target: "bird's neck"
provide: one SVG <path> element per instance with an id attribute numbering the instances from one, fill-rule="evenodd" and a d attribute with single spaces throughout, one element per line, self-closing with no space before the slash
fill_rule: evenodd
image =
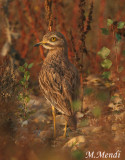
<path id="1" fill-rule="evenodd" d="M 46 60 L 48 60 L 54 58 L 55 58 L 55 60 L 61 57 L 61 58 L 65 58 L 66 60 L 68 57 L 68 52 L 66 48 L 55 48 L 57 49 L 49 50 L 46 58 Z"/>

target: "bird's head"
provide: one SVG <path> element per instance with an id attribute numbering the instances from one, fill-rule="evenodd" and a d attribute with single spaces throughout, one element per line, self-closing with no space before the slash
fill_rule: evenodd
<path id="1" fill-rule="evenodd" d="M 50 50 L 58 48 L 62 47 L 61 48 L 68 46 L 67 45 L 66 40 L 64 36 L 59 32 L 49 32 L 43 36 L 43 40 L 40 42 L 34 45 L 35 47 L 41 45 L 45 48 Z"/>

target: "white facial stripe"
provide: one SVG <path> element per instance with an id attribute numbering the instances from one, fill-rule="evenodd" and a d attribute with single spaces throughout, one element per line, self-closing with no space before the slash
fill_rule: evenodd
<path id="1" fill-rule="evenodd" d="M 53 46 L 54 45 L 58 44 L 59 42 L 58 41 L 54 41 L 54 42 L 49 41 L 49 44 Z"/>
<path id="2" fill-rule="evenodd" d="M 52 47 L 44 44 L 43 47 L 47 49 L 52 49 Z"/>
<path id="3" fill-rule="evenodd" d="M 54 35 L 53 36 L 52 34 L 50 38 L 54 37 L 58 39 L 58 36 Z"/>

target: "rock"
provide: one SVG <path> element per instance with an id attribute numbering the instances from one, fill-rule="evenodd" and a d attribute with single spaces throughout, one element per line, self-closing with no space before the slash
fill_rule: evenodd
<path id="1" fill-rule="evenodd" d="M 118 129 L 118 125 L 117 124 L 113 124 L 111 128 L 114 132 L 115 131 Z"/>
<path id="2" fill-rule="evenodd" d="M 119 94 L 117 93 L 116 92 L 113 96 L 113 98 L 112 98 L 110 103 L 109 103 L 108 107 L 112 108 L 113 111 L 120 111 L 124 110 L 124 106 L 123 101 Z"/>
<path id="3" fill-rule="evenodd" d="M 30 110 L 34 110 L 39 111 L 39 113 L 43 112 L 42 113 L 47 111 L 48 108 L 52 108 L 49 106 L 51 105 L 47 103 L 49 102 L 43 97 L 38 97 L 31 95 L 30 98 L 30 100 L 28 104 L 27 105 L 29 109 Z"/>
<path id="4" fill-rule="evenodd" d="M 113 109 L 114 111 L 116 106 L 115 103 L 114 105 L 112 101 L 111 103 L 109 103 L 108 107 Z"/>
<path id="5" fill-rule="evenodd" d="M 97 133 L 101 131 L 102 130 L 102 126 L 98 127 L 94 127 L 92 131 L 93 133 Z"/>
<path id="6" fill-rule="evenodd" d="M 85 143 L 85 137 L 83 136 L 76 136 L 78 137 L 74 137 L 67 142 L 63 147 L 63 149 L 68 148 L 69 148 L 73 147 L 75 149 L 74 147 L 76 147 L 80 145 L 81 144 Z"/>
<path id="7" fill-rule="evenodd" d="M 32 107 L 37 106 L 41 106 L 42 103 L 43 105 L 44 100 L 45 102 L 44 98 L 39 97 L 41 98 L 31 95 L 30 97 L 30 101 L 28 102 L 28 106 L 32 108 Z"/>
<path id="8" fill-rule="evenodd" d="M 108 106 L 110 108 L 114 111 L 120 111 L 124 110 L 125 106 L 122 104 L 117 103 L 119 104 L 115 104 L 111 102 Z"/>
<path id="9" fill-rule="evenodd" d="M 48 130 L 44 130 L 39 132 L 39 135 L 36 136 L 39 137 L 42 142 L 44 142 L 48 140 L 53 139 L 54 131 L 53 133 L 53 128 L 51 126 Z M 45 143 L 44 145 L 46 145 Z"/>
<path id="10" fill-rule="evenodd" d="M 48 117 L 45 115 L 44 114 L 38 115 L 35 114 L 32 118 L 33 121 L 37 123 L 40 122 L 44 122 L 48 120 Z"/>
<path id="11" fill-rule="evenodd" d="M 113 115 L 115 116 L 115 120 L 124 120 L 125 118 L 125 112 L 121 112 L 123 113 Z"/>
<path id="12" fill-rule="evenodd" d="M 28 125 L 28 121 L 26 120 L 22 122 L 21 127 L 27 126 Z"/>
<path id="13" fill-rule="evenodd" d="M 124 131 L 125 125 L 125 124 L 123 124 L 117 123 L 119 124 L 115 123 L 112 125 L 112 130 L 115 131 L 120 132 L 121 130 L 121 133 L 123 129 Z"/>
<path id="14" fill-rule="evenodd" d="M 121 100 L 120 95 L 116 94 L 114 94 L 114 98 L 115 97 L 113 101 L 115 104 L 122 104 L 122 98 Z"/>
<path id="15" fill-rule="evenodd" d="M 76 115 L 77 119 L 84 117 L 83 116 L 85 115 L 83 113 L 79 112 L 78 111 Z"/>

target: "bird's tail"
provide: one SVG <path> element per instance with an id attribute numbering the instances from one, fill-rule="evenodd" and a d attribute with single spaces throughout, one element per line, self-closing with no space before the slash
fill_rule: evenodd
<path id="1" fill-rule="evenodd" d="M 76 130 L 77 126 L 77 123 L 76 114 L 74 114 L 70 116 L 65 115 L 65 120 L 67 121 L 67 125 L 68 124 L 70 129 L 72 130 Z"/>

